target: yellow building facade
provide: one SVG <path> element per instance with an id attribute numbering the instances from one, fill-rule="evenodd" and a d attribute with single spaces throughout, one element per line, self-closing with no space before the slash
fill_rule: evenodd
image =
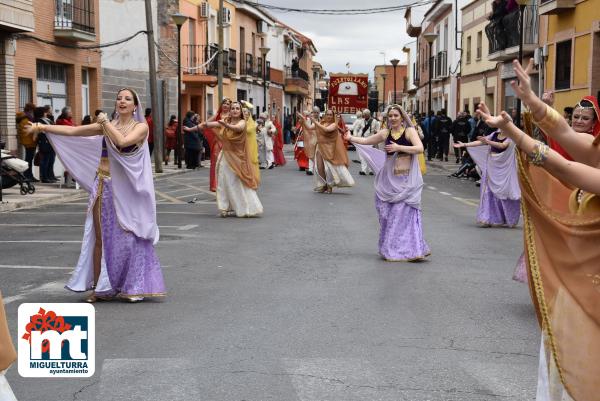
<path id="1" fill-rule="evenodd" d="M 490 22 L 487 18 L 491 11 L 491 0 L 475 0 L 461 9 L 462 15 L 462 56 L 460 86 L 460 109 L 474 112 L 478 103 L 485 102 L 492 111 L 499 110 L 498 75 L 497 63 L 488 59 L 489 49 L 489 42 L 486 36 L 485 27 Z"/>
<path id="2" fill-rule="evenodd" d="M 540 29 L 540 46 L 543 46 L 545 59 L 544 67 L 544 89 L 555 91 L 555 102 L 554 106 L 558 111 L 568 106 L 574 106 L 583 97 L 589 95 L 600 96 L 600 0 L 572 0 L 568 1 L 550 0 L 541 0 L 540 5 L 541 24 Z"/>

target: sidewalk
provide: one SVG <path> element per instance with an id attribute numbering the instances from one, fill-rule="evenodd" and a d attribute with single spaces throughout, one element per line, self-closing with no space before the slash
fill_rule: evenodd
<path id="1" fill-rule="evenodd" d="M 440 161 L 436 159 L 426 162 L 428 168 L 431 168 L 441 170 L 451 174 L 458 170 L 461 165 L 456 163 L 454 156 L 451 156 L 448 162 Z"/>
<path id="2" fill-rule="evenodd" d="M 0 212 L 6 212 L 18 209 L 32 208 L 54 203 L 60 203 L 72 201 L 78 199 L 86 199 L 87 193 L 82 189 L 76 189 L 71 187 L 67 187 L 61 183 L 51 184 L 34 183 L 36 190 L 34 194 L 20 195 L 20 186 L 16 185 L 11 188 L 2 189 L 3 201 L 0 205 Z M 167 166 L 163 165 L 163 173 L 159 174 L 154 173 L 154 178 L 161 178 L 186 172 L 185 165 L 182 169 L 178 169 L 172 163 Z"/>

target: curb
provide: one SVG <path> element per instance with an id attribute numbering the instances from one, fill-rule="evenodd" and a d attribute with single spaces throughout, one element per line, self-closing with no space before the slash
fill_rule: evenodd
<path id="1" fill-rule="evenodd" d="M 80 189 L 79 191 L 66 194 L 50 195 L 46 197 L 34 199 L 26 198 L 27 195 L 23 196 L 23 200 L 0 204 L 0 213 L 8 212 L 20 209 L 28 209 L 42 206 L 53 203 L 63 203 L 79 199 L 88 196 L 84 189 Z M 163 170 L 163 172 L 158 174 L 153 172 L 153 180 L 186 173 L 189 170 L 183 169 L 175 169 Z"/>
<path id="2" fill-rule="evenodd" d="M 79 199 L 86 194 L 84 190 L 80 190 L 74 193 L 55 195 L 36 199 L 32 200 L 30 199 L 26 199 L 22 201 L 18 201 L 10 203 L 0 204 L 0 212 L 7 212 L 12 211 L 18 209 L 27 209 L 47 205 L 47 204 L 61 202 L 61 203 Z"/>

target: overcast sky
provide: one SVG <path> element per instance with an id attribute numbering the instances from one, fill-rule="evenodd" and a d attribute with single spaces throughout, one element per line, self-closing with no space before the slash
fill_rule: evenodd
<path id="1" fill-rule="evenodd" d="M 303 14 L 292 12 L 277 12 L 273 10 L 268 10 L 279 19 L 312 39 L 318 51 L 315 60 L 319 61 L 327 72 L 346 72 L 346 63 L 350 62 L 350 73 L 368 73 L 372 77 L 374 66 L 382 64 L 384 57 L 381 52 L 385 53 L 385 59 L 388 64 L 390 59 L 397 58 L 402 62 L 406 61 L 406 55 L 402 50 L 404 45 L 414 40 L 406 34 L 406 26 L 404 18 L 404 10 L 380 14 L 349 16 L 342 15 L 338 16 Z M 288 7 L 312 9 L 345 9 L 385 7 L 411 3 L 415 0 L 260 0 L 259 3 Z M 414 10 L 422 16 L 427 9 L 422 6 L 420 10 Z"/>

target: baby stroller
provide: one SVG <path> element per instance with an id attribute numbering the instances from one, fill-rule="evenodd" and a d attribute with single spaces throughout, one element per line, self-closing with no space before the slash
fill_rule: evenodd
<path id="1" fill-rule="evenodd" d="M 2 185 L 2 189 L 10 188 L 17 184 L 20 184 L 20 191 L 21 195 L 32 194 L 35 192 L 35 187 L 31 181 L 23 175 L 23 174 L 29 167 L 27 162 L 13 156 L 8 152 L 2 149 L 0 153 L 2 161 L 0 165 L 0 184 Z"/>

